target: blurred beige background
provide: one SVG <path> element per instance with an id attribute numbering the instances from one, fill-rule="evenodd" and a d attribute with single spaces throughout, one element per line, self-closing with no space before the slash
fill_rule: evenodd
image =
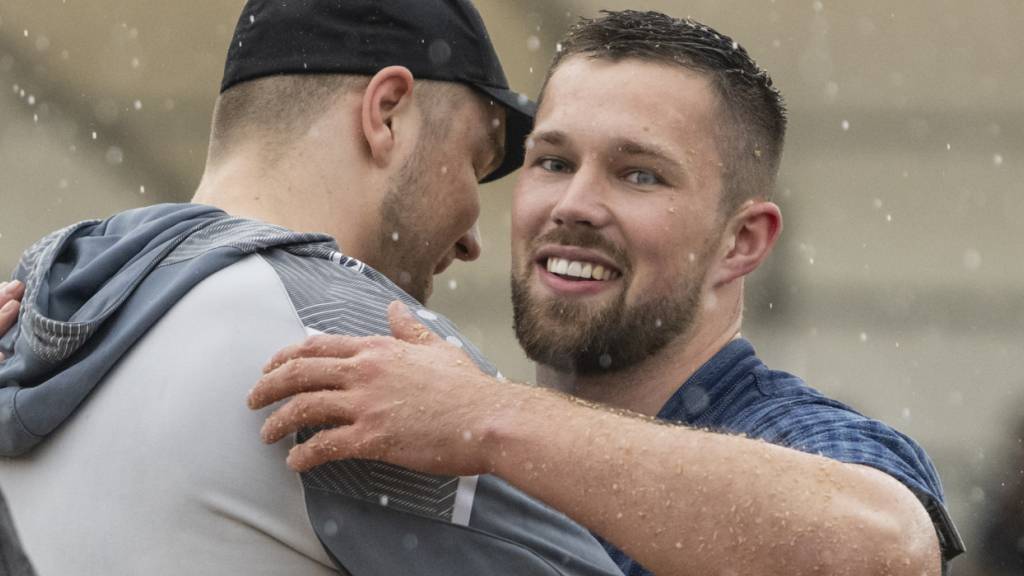
<path id="1" fill-rule="evenodd" d="M 749 286 L 747 334 L 772 366 L 799 374 L 817 387 L 913 435 L 929 450 L 943 475 L 952 513 L 974 553 L 955 565 L 959 574 L 996 573 L 973 567 L 981 558 L 981 526 L 1023 471 L 1006 456 L 1021 443 L 1016 423 L 1024 419 L 1024 272 L 1019 224 L 1024 216 L 1024 6 L 1020 0 L 863 0 L 856 2 L 761 0 L 624 1 L 620 0 L 477 0 L 515 88 L 535 96 L 559 34 L 579 15 L 594 15 L 599 8 L 650 8 L 701 20 L 738 39 L 773 76 L 790 103 L 791 127 L 777 198 L 786 216 L 786 231 L 774 257 Z M 242 1 L 0 0 L 0 270 L 11 270 L 21 250 L 45 232 L 78 220 L 150 203 L 188 200 L 202 170 L 209 120 L 227 46 Z M 507 281 L 510 180 L 483 188 L 485 256 L 477 263 L 456 265 L 438 281 L 433 306 L 453 318 L 512 378 L 532 380 L 532 371 L 512 337 Z"/>

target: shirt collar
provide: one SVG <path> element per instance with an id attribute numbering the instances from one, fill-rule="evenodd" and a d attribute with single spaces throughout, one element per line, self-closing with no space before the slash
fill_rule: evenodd
<path id="1" fill-rule="evenodd" d="M 753 345 L 745 338 L 735 338 L 727 344 L 687 379 L 685 383 L 673 394 L 658 413 L 658 419 L 689 423 L 697 422 L 710 408 L 715 406 L 752 370 L 762 363 L 757 358 Z"/>

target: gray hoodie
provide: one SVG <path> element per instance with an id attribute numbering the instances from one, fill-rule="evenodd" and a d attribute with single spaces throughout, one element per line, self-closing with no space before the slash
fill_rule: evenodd
<path id="1" fill-rule="evenodd" d="M 233 218 L 214 208 L 197 205 L 162 205 L 121 213 L 106 220 L 80 223 L 46 237 L 27 251 L 14 276 L 28 285 L 19 323 L 0 343 L 9 360 L 0 367 L 0 456 L 0 479 L 29 555 L 42 573 L 179 573 L 183 562 L 190 574 L 320 573 L 333 567 L 358 576 L 377 574 L 429 575 L 530 574 L 587 576 L 620 574 L 600 544 L 582 527 L 494 477 L 435 477 L 376 462 L 348 461 L 328 463 L 298 477 L 283 467 L 283 446 L 262 447 L 257 434 L 264 415 L 244 409 L 244 392 L 255 383 L 260 366 L 276 348 L 314 333 L 365 335 L 389 333 L 385 309 L 392 300 L 404 300 L 430 330 L 459 345 L 489 374 L 496 371 L 446 319 L 426 309 L 373 269 L 340 253 L 329 236 L 296 233 L 263 223 Z"/>
<path id="2" fill-rule="evenodd" d="M 202 279 L 254 252 L 285 244 L 331 242 L 327 236 L 294 234 L 282 229 L 243 245 L 205 252 L 183 269 L 167 267 L 164 259 L 193 234 L 227 217 L 221 210 L 201 205 L 163 205 L 123 212 L 103 221 L 84 221 L 49 235 L 27 250 L 13 276 L 28 286 L 17 328 L 0 339 L 0 350 L 11 358 L 0 366 L 0 456 L 15 456 L 30 450 L 63 423 L 72 414 L 121 356 L 175 303 Z"/>

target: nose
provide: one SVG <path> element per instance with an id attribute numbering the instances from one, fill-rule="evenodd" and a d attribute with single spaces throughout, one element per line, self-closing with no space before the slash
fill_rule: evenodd
<path id="1" fill-rule="evenodd" d="M 574 173 L 553 208 L 550 215 L 553 222 L 558 225 L 580 225 L 598 228 L 607 224 L 610 219 L 610 213 L 605 202 L 605 188 L 608 184 L 595 171 L 583 165 Z"/>
<path id="2" fill-rule="evenodd" d="M 456 252 L 456 258 L 463 261 L 470 262 L 479 258 L 482 252 L 481 241 L 478 224 L 474 223 L 470 230 L 457 241 L 455 246 Z"/>

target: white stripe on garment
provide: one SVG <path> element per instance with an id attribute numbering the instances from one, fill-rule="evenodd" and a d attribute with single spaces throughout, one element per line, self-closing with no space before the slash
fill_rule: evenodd
<path id="1" fill-rule="evenodd" d="M 477 476 L 469 476 L 465 477 L 460 477 L 456 494 L 452 519 L 452 523 L 467 526 L 469 523 L 479 477 Z"/>

